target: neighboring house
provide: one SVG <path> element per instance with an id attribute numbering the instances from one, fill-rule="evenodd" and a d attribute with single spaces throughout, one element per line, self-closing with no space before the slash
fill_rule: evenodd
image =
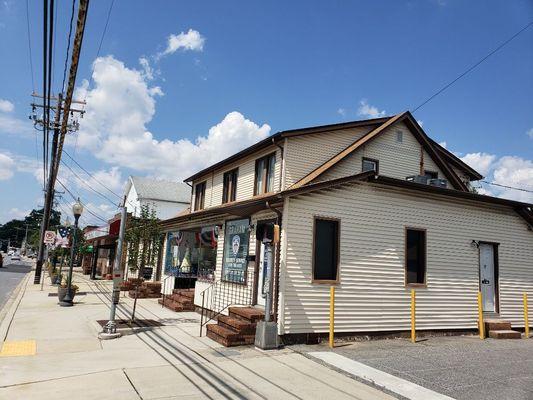
<path id="1" fill-rule="evenodd" d="M 533 205 L 472 193 L 470 183 L 483 177 L 429 138 L 408 111 L 395 116 L 280 132 L 186 179 L 192 186 L 191 211 L 162 222 L 167 238 L 164 251 L 165 275 L 179 277 L 171 281 L 174 287 L 185 287 L 183 278 L 196 279 L 195 304 L 222 314 L 233 305 L 264 307 L 262 261 L 264 245 L 255 238 L 256 228 L 265 221 L 277 221 L 281 226 L 281 241 L 272 254 L 275 261 L 274 316 L 278 324 L 278 333 L 288 341 L 327 332 L 329 328 L 329 286 L 336 286 L 335 331 L 345 333 L 394 332 L 410 329 L 410 290 L 417 289 L 417 330 L 461 330 L 477 328 L 477 293 L 483 293 L 483 311 L 488 315 L 502 317 L 523 328 L 522 295 L 525 291 L 533 298 Z M 230 315 L 220 327 L 208 327 L 208 336 L 227 344 L 236 343 Z"/>
<path id="2" fill-rule="evenodd" d="M 156 180 L 144 177 L 130 176 L 127 183 L 125 192 L 126 198 L 126 206 L 128 213 L 132 213 L 133 216 L 139 216 L 141 207 L 146 205 L 155 210 L 158 218 L 163 220 L 173 217 L 177 215 L 189 206 L 191 191 L 190 186 L 184 183 L 161 180 Z"/>

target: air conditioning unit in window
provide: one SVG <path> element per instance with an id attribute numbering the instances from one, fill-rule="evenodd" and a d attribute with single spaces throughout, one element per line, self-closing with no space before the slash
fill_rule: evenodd
<path id="1" fill-rule="evenodd" d="M 435 178 L 437 179 L 429 179 L 428 182 L 429 185 L 438 187 L 445 188 L 447 187 L 447 180 L 445 179 Z"/>
<path id="2" fill-rule="evenodd" d="M 407 176 L 406 179 L 407 181 L 422 184 L 428 184 L 428 178 L 427 176 L 419 175 L 414 175 L 412 176 Z"/>

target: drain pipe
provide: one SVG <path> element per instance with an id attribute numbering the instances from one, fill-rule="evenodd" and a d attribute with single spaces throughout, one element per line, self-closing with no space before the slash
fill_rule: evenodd
<path id="1" fill-rule="evenodd" d="M 274 270 L 274 282 L 273 305 L 273 310 L 274 320 L 276 323 L 278 319 L 279 293 L 279 284 L 280 266 L 281 244 L 281 240 L 277 245 L 276 250 Z M 277 219 L 276 223 L 280 228 L 280 233 L 281 235 L 282 217 L 282 212 L 275 208 L 271 206 L 270 202 L 266 202 L 266 207 L 273 211 L 277 214 Z"/>

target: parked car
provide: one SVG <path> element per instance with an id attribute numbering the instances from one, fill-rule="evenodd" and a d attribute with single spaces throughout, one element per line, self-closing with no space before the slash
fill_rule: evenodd
<path id="1" fill-rule="evenodd" d="M 20 254 L 16 253 L 14 253 L 11 257 L 11 261 L 20 261 L 21 259 Z"/>

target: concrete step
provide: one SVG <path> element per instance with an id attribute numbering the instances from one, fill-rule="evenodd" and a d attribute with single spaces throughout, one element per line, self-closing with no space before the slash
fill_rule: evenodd
<path id="1" fill-rule="evenodd" d="M 256 328 L 256 323 L 251 323 L 242 319 L 237 318 L 223 315 L 218 316 L 218 324 L 229 329 L 232 329 L 241 334 L 255 334 Z"/>
<path id="2" fill-rule="evenodd" d="M 495 339 L 521 339 L 521 333 L 517 331 L 509 330 L 490 330 L 489 333 L 489 337 Z"/>
<path id="3" fill-rule="evenodd" d="M 251 323 L 254 323 L 264 318 L 264 311 L 256 308 L 250 307 L 229 307 L 229 316 L 247 321 Z"/>
<path id="4" fill-rule="evenodd" d="M 511 330 L 512 328 L 511 323 L 508 321 L 500 319 L 485 319 L 485 324 L 487 332 L 488 331 L 495 330 L 493 331 L 504 330 Z"/>

